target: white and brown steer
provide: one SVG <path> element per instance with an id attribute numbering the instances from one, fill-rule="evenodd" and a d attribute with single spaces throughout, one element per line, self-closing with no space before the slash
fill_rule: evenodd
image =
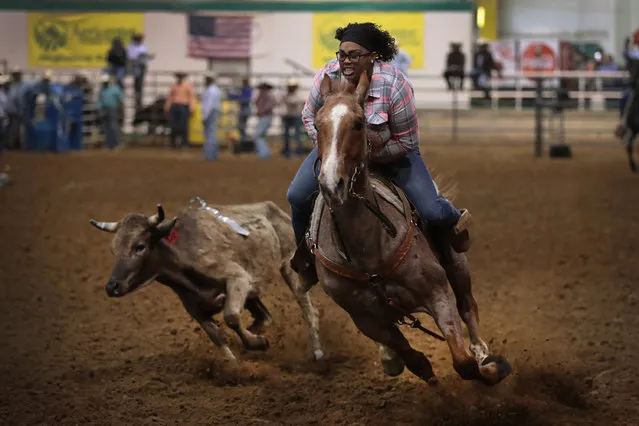
<path id="1" fill-rule="evenodd" d="M 317 310 L 313 306 L 309 294 L 302 291 L 296 274 L 288 264 L 295 247 L 294 238 L 289 216 L 271 201 L 251 204 L 222 206 L 217 208 L 223 215 L 231 217 L 250 233 L 246 236 L 238 233 L 206 209 L 189 207 L 178 216 L 165 222 L 162 205 L 157 205 L 158 213 L 150 217 L 139 214 L 130 214 L 117 222 L 105 223 L 91 219 L 90 223 L 97 228 L 115 234 L 112 243 L 112 251 L 115 256 L 115 265 L 105 288 L 109 297 L 121 297 L 155 280 L 171 288 L 179 297 L 188 313 L 195 319 L 228 359 L 235 360 L 224 331 L 212 317 L 223 310 L 225 324 L 237 333 L 247 350 L 267 350 L 269 341 L 261 334 L 264 325 L 270 320 L 270 314 L 259 298 L 279 273 L 291 290 L 300 307 L 307 325 L 311 358 L 318 360 L 324 357 L 319 339 Z M 244 306 L 255 320 L 247 329 L 241 324 L 240 311 Z"/>

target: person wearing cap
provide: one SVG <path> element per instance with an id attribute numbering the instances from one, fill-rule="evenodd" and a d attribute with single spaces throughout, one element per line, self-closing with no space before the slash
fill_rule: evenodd
<path id="1" fill-rule="evenodd" d="M 22 102 L 21 95 L 23 86 L 22 77 L 22 72 L 19 67 L 15 66 L 11 72 L 11 80 L 7 96 L 8 96 L 7 111 L 8 117 L 7 138 L 7 142 L 9 149 L 19 149 L 21 146 L 21 132 Z"/>
<path id="2" fill-rule="evenodd" d="M 195 103 L 195 95 L 193 87 L 186 79 L 186 73 L 182 72 L 175 73 L 176 81 L 171 87 L 164 106 L 164 111 L 169 120 L 171 129 L 170 141 L 172 148 L 177 148 L 176 140 L 179 136 L 182 140 L 182 147 L 187 147 L 189 144 L 188 132 L 189 128 L 188 123 L 190 115 L 192 114 Z"/>
<path id="3" fill-rule="evenodd" d="M 491 99 L 490 90 L 490 80 L 493 70 L 496 70 L 501 79 L 501 70 L 496 63 L 490 51 L 488 43 L 480 40 L 478 44 L 476 52 L 473 59 L 473 68 L 471 71 L 471 78 L 475 88 L 484 91 L 484 99 Z"/>
<path id="4" fill-rule="evenodd" d="M 142 105 L 142 97 L 144 82 L 148 61 L 153 59 L 154 55 L 150 54 L 144 42 L 144 35 L 140 33 L 136 33 L 132 36 L 131 41 L 126 50 L 128 60 L 130 64 L 134 80 L 134 86 L 136 110 L 140 109 Z"/>
<path id="5" fill-rule="evenodd" d="M 263 82 L 258 87 L 258 94 L 255 101 L 256 113 L 258 120 L 255 131 L 255 146 L 258 157 L 265 159 L 272 155 L 265 138 L 268 130 L 272 123 L 274 110 L 278 103 L 273 92 L 273 86 L 267 82 Z"/>
<path id="6" fill-rule="evenodd" d="M 88 81 L 87 77 L 82 72 L 78 72 L 72 79 L 63 89 L 62 94 L 62 103 L 65 113 L 65 124 L 64 129 L 69 141 L 69 145 L 71 149 L 80 149 L 82 146 L 82 134 L 83 112 L 85 100 L 84 88 Z"/>
<path id="7" fill-rule="evenodd" d="M 250 80 L 247 76 L 242 79 L 242 87 L 238 90 L 232 91 L 228 93 L 228 99 L 238 102 L 240 106 L 238 116 L 237 128 L 240 135 L 240 140 L 243 141 L 247 139 L 247 131 L 246 131 L 248 120 L 251 115 L 251 103 L 253 94 L 253 90 L 250 85 Z"/>
<path id="8" fill-rule="evenodd" d="M 202 116 L 205 140 L 204 149 L 204 156 L 206 160 L 216 160 L 218 156 L 217 127 L 217 121 L 222 111 L 222 94 L 220 89 L 216 83 L 216 75 L 213 73 L 206 73 L 204 82 L 205 90 L 202 96 L 201 110 Z"/>
<path id="9" fill-rule="evenodd" d="M 126 75 L 127 59 L 127 54 L 122 41 L 120 37 L 116 37 L 112 39 L 111 47 L 107 53 L 107 72 L 113 76 L 120 87 L 124 90 L 124 84 L 123 80 Z"/>
<path id="10" fill-rule="evenodd" d="M 296 79 L 290 78 L 287 83 L 287 91 L 281 100 L 285 108 L 284 115 L 282 119 L 284 131 L 284 146 L 281 154 L 286 157 L 291 157 L 290 142 L 290 131 L 293 130 L 296 144 L 296 155 L 302 155 L 304 151 L 301 138 L 301 128 L 303 125 L 301 118 L 302 111 L 305 103 L 305 96 L 301 95 L 298 89 L 300 85 Z"/>
<path id="11" fill-rule="evenodd" d="M 24 128 L 25 143 L 33 144 L 36 140 L 35 121 L 35 116 L 36 102 L 39 95 L 45 95 L 47 104 L 51 101 L 53 97 L 52 84 L 51 86 L 52 73 L 49 69 L 41 74 L 40 78 L 30 83 L 24 84 L 20 94 L 22 111 L 22 121 Z"/>
<path id="12" fill-rule="evenodd" d="M 303 121 L 315 147 L 301 165 L 291 183 L 286 195 L 291 208 L 291 218 L 298 249 L 295 254 L 296 266 L 305 265 L 296 270 L 308 286 L 315 284 L 314 259 L 305 244 L 304 237 L 310 221 L 313 205 L 313 195 L 319 188 L 316 166 L 318 162 L 316 114 L 324 102 L 319 88 L 326 75 L 334 81 L 344 80 L 356 85 L 364 72 L 370 82 L 364 107 L 365 117 L 364 129 L 369 148 L 369 164 L 379 173 L 401 188 L 429 227 L 438 230 L 432 234 L 441 243 L 459 252 L 467 252 L 469 245 L 469 233 L 467 227 L 470 221 L 470 213 L 466 209 L 459 210 L 450 201 L 439 194 L 419 149 L 420 134 L 413 87 L 405 74 L 390 64 L 397 51 L 393 37 L 373 22 L 349 24 L 336 30 L 335 37 L 339 42 L 339 48 L 334 59 L 317 72 L 302 114 Z"/>
<path id="13" fill-rule="evenodd" d="M 447 84 L 449 90 L 463 90 L 464 80 L 464 73 L 466 58 L 464 53 L 462 52 L 460 43 L 450 43 L 450 50 L 447 56 L 446 64 L 446 68 L 443 74 L 443 76 Z"/>
<path id="14" fill-rule="evenodd" d="M 120 108 L 124 100 L 124 95 L 120 86 L 116 83 L 112 81 L 112 77 L 107 74 L 103 74 L 100 79 L 101 83 L 101 88 L 98 97 L 96 108 L 99 113 L 106 144 L 109 149 L 115 149 L 119 147 L 120 131 L 118 118 Z"/>

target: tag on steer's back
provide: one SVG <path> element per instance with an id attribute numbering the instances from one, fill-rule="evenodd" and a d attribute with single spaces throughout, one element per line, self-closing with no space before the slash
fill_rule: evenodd
<path id="1" fill-rule="evenodd" d="M 216 209 L 207 205 L 200 197 L 195 197 L 190 200 L 191 203 L 195 202 L 200 204 L 200 207 L 212 213 L 215 217 L 229 226 L 237 233 L 246 237 L 249 235 L 249 231 L 244 228 L 232 219 L 223 215 Z"/>

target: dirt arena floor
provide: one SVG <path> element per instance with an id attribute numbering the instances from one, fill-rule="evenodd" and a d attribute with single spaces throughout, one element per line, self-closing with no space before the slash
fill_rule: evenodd
<path id="1" fill-rule="evenodd" d="M 363 425 L 639 425 L 639 378 L 636 374 L 639 348 L 639 267 L 637 263 L 639 228 L 639 177 L 628 172 L 624 151 L 618 146 L 575 148 L 575 157 L 569 160 L 533 159 L 531 147 L 423 147 L 429 166 L 458 184 L 458 205 L 470 208 L 475 221 L 470 259 L 484 338 L 511 361 L 515 373 L 494 389 L 461 380 L 453 371 L 447 346 L 413 330 L 404 331 L 414 346 L 428 354 L 446 392 L 437 392 L 407 372 L 395 379 L 383 375 L 375 345 L 355 329 L 349 318 L 316 286 L 311 292 L 321 312 L 321 331 L 327 364 L 317 366 L 307 360 L 306 332 L 297 305 L 281 281 L 264 300 L 275 320 L 266 333 L 271 345 L 268 353 L 239 354 L 241 368 L 232 370 L 169 289 L 156 283 L 117 301 L 106 297 L 104 286 L 111 270 L 110 235 L 90 227 L 88 219 L 117 220 L 130 212 L 153 213 L 159 201 L 172 216 L 195 195 L 218 205 L 271 199 L 288 210 L 284 194 L 300 160 L 230 158 L 214 163 L 202 163 L 199 152 L 137 150 L 106 153 L 97 150 L 67 155 L 10 153 L 6 158 L 16 183 L 0 190 L 0 424 L 17 425 L 51 424 L 150 425 L 275 425 L 284 424 Z M 232 350 L 241 353 L 238 339 L 233 335 Z"/>

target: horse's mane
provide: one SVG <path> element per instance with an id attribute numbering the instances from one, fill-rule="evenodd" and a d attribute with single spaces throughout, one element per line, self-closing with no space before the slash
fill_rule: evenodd
<path id="1" fill-rule="evenodd" d="M 331 80 L 331 92 L 330 96 L 341 96 L 350 95 L 355 92 L 356 86 L 352 83 L 341 79 L 339 80 Z"/>

